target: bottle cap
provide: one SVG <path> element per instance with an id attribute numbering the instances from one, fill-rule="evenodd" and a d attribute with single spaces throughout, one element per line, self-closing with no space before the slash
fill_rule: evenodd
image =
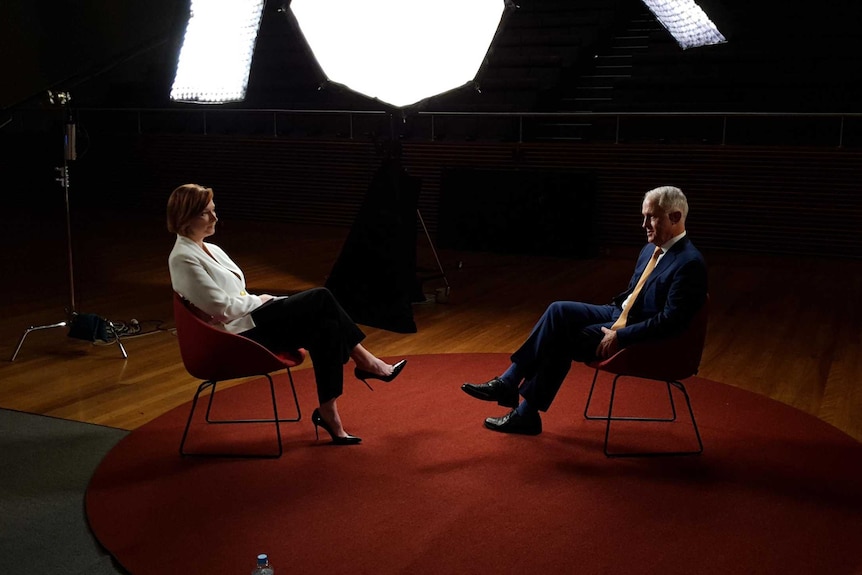
<path id="1" fill-rule="evenodd" d="M 268 556 L 265 554 L 259 554 L 257 557 L 257 562 L 258 566 L 264 566 L 267 564 L 268 560 Z"/>

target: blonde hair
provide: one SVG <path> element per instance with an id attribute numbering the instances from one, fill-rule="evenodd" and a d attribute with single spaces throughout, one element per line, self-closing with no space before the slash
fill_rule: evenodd
<path id="1" fill-rule="evenodd" d="M 187 237 L 191 221 L 205 211 L 213 197 L 213 189 L 195 184 L 186 184 L 178 187 L 171 193 L 167 203 L 167 230 Z"/>

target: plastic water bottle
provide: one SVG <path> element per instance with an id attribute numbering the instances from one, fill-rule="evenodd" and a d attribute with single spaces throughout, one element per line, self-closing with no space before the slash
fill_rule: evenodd
<path id="1" fill-rule="evenodd" d="M 255 568 L 252 572 L 252 575 L 274 575 L 274 570 L 270 563 L 266 554 L 259 554 L 257 557 L 257 563 Z"/>

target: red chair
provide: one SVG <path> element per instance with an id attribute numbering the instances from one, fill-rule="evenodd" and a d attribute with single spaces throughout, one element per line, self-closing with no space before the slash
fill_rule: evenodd
<path id="1" fill-rule="evenodd" d="M 607 421 L 604 444 L 604 451 L 607 457 L 622 457 L 676 455 L 694 455 L 702 453 L 703 445 L 692 409 L 689 396 L 681 380 L 697 374 L 703 351 L 708 318 L 708 298 L 689 326 L 681 335 L 671 338 L 641 343 L 624 348 L 605 360 L 590 362 L 589 366 L 596 369 L 584 413 L 586 419 L 598 419 Z M 611 421 L 621 421 L 674 422 L 677 416 L 672 387 L 681 391 L 685 399 L 699 448 L 688 451 L 636 452 L 609 452 Z M 615 416 L 613 412 L 618 380 L 624 377 L 660 381 L 666 384 L 672 415 L 666 418 L 656 417 Z M 599 372 L 607 372 L 614 375 L 607 415 L 588 415 Z"/>
<path id="2" fill-rule="evenodd" d="M 179 294 L 174 292 L 174 314 L 177 336 L 183 362 L 187 370 L 193 377 L 204 380 L 195 394 L 180 446 L 180 456 L 192 455 L 222 457 L 256 457 L 275 458 L 280 457 L 283 451 L 280 429 L 280 422 L 297 422 L 301 420 L 301 412 L 290 368 L 299 365 L 305 360 L 306 351 L 301 349 L 288 353 L 275 354 L 251 339 L 224 331 L 211 324 L 211 318 L 196 308 Z M 211 388 L 206 413 L 206 420 L 208 424 L 274 423 L 279 450 L 275 454 L 194 453 L 185 451 L 184 447 L 199 397 L 207 388 Z M 214 420 L 209 418 L 218 381 L 263 375 L 268 379 L 272 399 L 273 419 L 250 419 Z M 286 368 L 296 409 L 296 418 L 279 419 L 274 382 L 269 373 Z"/>

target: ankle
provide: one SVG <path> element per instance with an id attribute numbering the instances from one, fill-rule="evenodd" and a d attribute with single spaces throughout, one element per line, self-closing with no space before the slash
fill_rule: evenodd
<path id="1" fill-rule="evenodd" d="M 530 406 L 526 400 L 522 399 L 515 411 L 517 412 L 519 416 L 526 417 L 532 416 L 538 414 L 538 410 Z"/>

